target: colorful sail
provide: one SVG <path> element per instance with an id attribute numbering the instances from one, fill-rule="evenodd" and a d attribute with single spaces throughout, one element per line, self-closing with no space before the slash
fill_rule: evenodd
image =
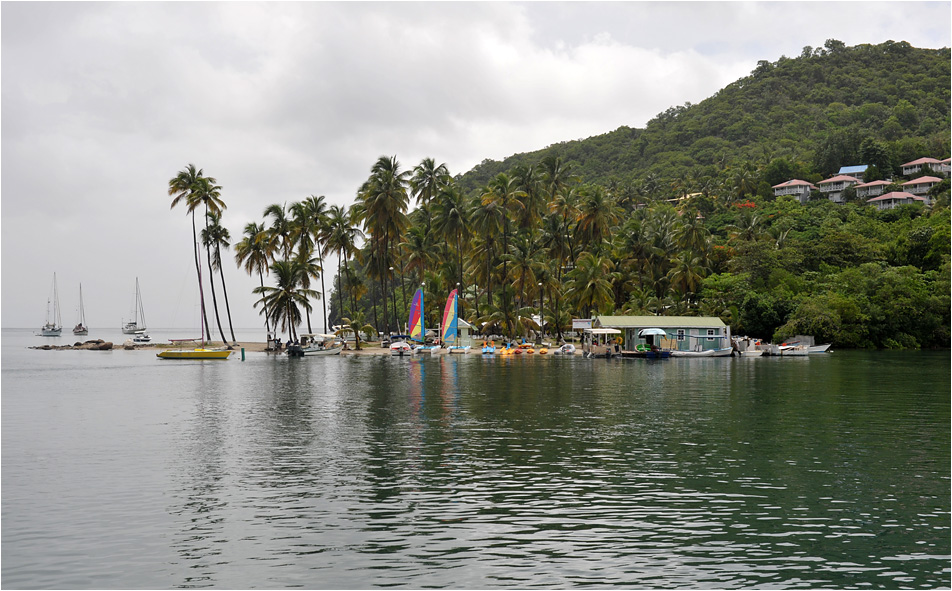
<path id="1" fill-rule="evenodd" d="M 444 344 L 452 342 L 455 343 L 457 334 L 458 323 L 457 308 L 457 290 L 454 289 L 448 297 L 444 311 L 441 327 L 441 339 Z"/>
<path id="2" fill-rule="evenodd" d="M 418 289 L 412 299 L 409 311 L 409 332 L 411 339 L 420 342 L 424 342 L 425 338 L 423 320 L 423 293 L 421 289 Z"/>

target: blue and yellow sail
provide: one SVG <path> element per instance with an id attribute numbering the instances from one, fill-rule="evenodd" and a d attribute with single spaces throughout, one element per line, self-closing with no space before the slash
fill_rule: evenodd
<path id="1" fill-rule="evenodd" d="M 457 311 L 458 297 L 457 290 L 454 289 L 450 294 L 447 300 L 441 325 L 441 340 L 444 344 L 456 342 L 458 323 L 458 316 Z"/>

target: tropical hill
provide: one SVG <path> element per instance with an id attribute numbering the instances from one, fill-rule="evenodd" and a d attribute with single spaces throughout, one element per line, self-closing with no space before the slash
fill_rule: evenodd
<path id="1" fill-rule="evenodd" d="M 834 174 L 842 165 L 867 164 L 879 167 L 877 179 L 900 173 L 898 166 L 925 154 L 947 157 L 950 152 L 950 49 L 917 49 L 902 41 L 851 47 L 830 39 L 823 48 L 805 47 L 798 58 L 781 57 L 776 63 L 761 61 L 753 72 L 698 104 L 672 107 L 653 118 L 643 130 L 626 127 L 584 140 L 563 142 L 534 152 L 514 155 L 501 162 L 487 160 L 459 178 L 464 191 L 477 191 L 497 174 L 556 155 L 586 182 L 616 186 L 656 196 L 675 197 L 680 192 L 703 189 L 706 180 L 715 179 L 726 168 L 749 163 L 766 169 L 757 189 L 762 196 L 769 196 L 769 186 L 795 177 L 815 183 Z"/>
<path id="2" fill-rule="evenodd" d="M 431 157 L 405 167 L 394 157 L 380 156 L 350 207 L 328 206 L 323 197 L 312 196 L 298 203 L 263 205 L 263 220 L 246 225 L 234 253 L 239 267 L 260 280 L 258 308 L 269 330 L 294 336 L 323 326 L 323 318 L 367 335 L 406 331 L 408 302 L 418 288 L 425 292 L 427 327 L 438 327 L 448 293 L 460 290 L 460 315 L 488 334 L 559 339 L 571 332 L 572 318 L 628 314 L 720 316 L 736 334 L 775 341 L 803 333 L 838 347 L 893 348 L 950 347 L 952 275 L 948 170 L 925 168 L 905 177 L 901 165 L 927 156 L 941 162 L 950 155 L 950 50 L 921 50 L 900 42 L 848 47 L 832 39 L 819 49 L 805 48 L 799 57 L 759 63 L 755 71 L 699 104 L 669 108 L 640 130 L 625 127 L 585 140 L 562 143 L 498 162 L 488 161 L 455 178 Z M 912 178 L 942 175 L 917 203 L 882 209 L 847 188 L 838 204 L 816 190 L 802 202 L 791 195 L 775 196 L 771 186 L 796 178 L 815 184 L 852 165 L 868 165 L 864 181 L 887 180 L 886 192 L 899 193 Z M 178 201 L 210 204 L 206 248 L 229 245 L 219 239 L 221 188 L 191 165 L 169 181 Z M 542 311 L 542 328 L 532 317 Z"/>

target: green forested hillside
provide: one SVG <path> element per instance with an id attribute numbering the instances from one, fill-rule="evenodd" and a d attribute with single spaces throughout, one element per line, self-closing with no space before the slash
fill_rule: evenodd
<path id="1" fill-rule="evenodd" d="M 700 103 L 672 107 L 651 120 L 643 130 L 626 127 L 588 139 L 560 143 L 532 153 L 518 154 L 499 162 L 487 160 L 459 178 L 464 191 L 476 191 L 497 174 L 518 166 L 537 163 L 548 156 L 558 156 L 586 182 L 617 186 L 650 198 L 667 198 L 694 191 L 731 191 L 731 175 L 741 170 L 758 171 L 756 189 L 763 197 L 769 195 L 769 186 L 794 177 L 813 182 L 829 177 L 842 166 L 858 164 L 878 165 L 881 179 L 900 172 L 898 166 L 925 154 L 942 159 L 950 154 L 950 50 L 917 49 L 904 42 L 848 47 L 832 39 L 822 48 L 805 47 L 798 58 L 783 57 L 774 63 L 761 61 L 753 72 Z"/>
<path id="2" fill-rule="evenodd" d="M 327 308 L 330 321 L 370 332 L 405 331 L 408 301 L 418 287 L 426 292 L 426 327 L 437 327 L 449 292 L 460 289 L 460 314 L 487 333 L 517 337 L 543 333 L 554 341 L 571 331 L 572 319 L 608 314 L 720 316 L 737 333 L 777 342 L 794 334 L 809 334 L 836 347 L 901 348 L 950 346 L 950 241 L 949 179 L 931 188 L 928 202 L 881 211 L 849 194 L 845 204 L 834 204 L 818 193 L 804 204 L 789 196 L 774 198 L 770 186 L 794 178 L 817 182 L 846 165 L 869 164 L 867 180 L 886 177 L 902 183 L 900 164 L 925 156 L 943 159 L 950 154 L 950 51 L 915 49 L 902 42 L 849 48 L 831 39 L 820 49 L 805 48 L 801 57 L 760 64 L 754 72 L 701 103 L 668 109 L 641 130 L 622 128 L 608 134 L 484 164 L 457 178 L 431 158 L 406 168 L 394 157 L 379 157 L 351 207 L 328 207 L 320 196 L 299 203 L 268 206 L 262 224 L 249 224 L 238 247 L 238 263 L 277 284 L 259 288 L 259 308 L 273 327 L 292 333 Z M 326 276 L 334 285 L 323 295 L 316 290 Z M 542 310 L 543 327 L 532 318 Z"/>

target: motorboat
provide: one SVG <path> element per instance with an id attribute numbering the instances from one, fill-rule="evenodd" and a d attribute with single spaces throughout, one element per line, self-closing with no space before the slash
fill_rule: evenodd
<path id="1" fill-rule="evenodd" d="M 301 334 L 299 343 L 293 344 L 287 348 L 287 355 L 294 357 L 331 355 L 339 355 L 343 349 L 344 344 L 336 334 Z"/>
<path id="2" fill-rule="evenodd" d="M 670 350 L 670 357 L 687 358 L 694 358 L 711 357 L 715 356 L 715 349 L 708 349 L 706 350 L 697 351 L 681 350 Z"/>
<path id="3" fill-rule="evenodd" d="M 763 356 L 763 350 L 755 350 L 751 349 L 751 350 L 740 351 L 740 356 L 746 358 L 750 358 L 759 357 Z"/>
<path id="4" fill-rule="evenodd" d="M 232 351 L 225 349 L 208 349 L 201 347 L 197 347 L 192 349 L 171 349 L 163 351 L 157 354 L 157 357 L 165 359 L 176 359 L 213 360 L 226 360 Z"/>
<path id="5" fill-rule="evenodd" d="M 556 350 L 553 354 L 562 355 L 572 355 L 576 353 L 576 348 L 574 344 L 570 343 L 565 343 Z"/>
<path id="6" fill-rule="evenodd" d="M 144 331 L 138 331 L 132 339 L 133 342 L 137 344 L 142 344 L 151 343 L 151 336 Z"/>
<path id="7" fill-rule="evenodd" d="M 409 356 L 413 355 L 413 349 L 409 344 L 404 341 L 395 341 L 390 344 L 390 352 L 391 356 Z"/>
<path id="8" fill-rule="evenodd" d="M 814 345 L 808 347 L 810 354 L 819 353 L 823 353 L 827 352 L 831 344 L 824 344 L 820 345 Z"/>
<path id="9" fill-rule="evenodd" d="M 782 345 L 779 347 L 781 356 L 805 356 L 809 355 L 809 347 L 804 345 Z"/>

